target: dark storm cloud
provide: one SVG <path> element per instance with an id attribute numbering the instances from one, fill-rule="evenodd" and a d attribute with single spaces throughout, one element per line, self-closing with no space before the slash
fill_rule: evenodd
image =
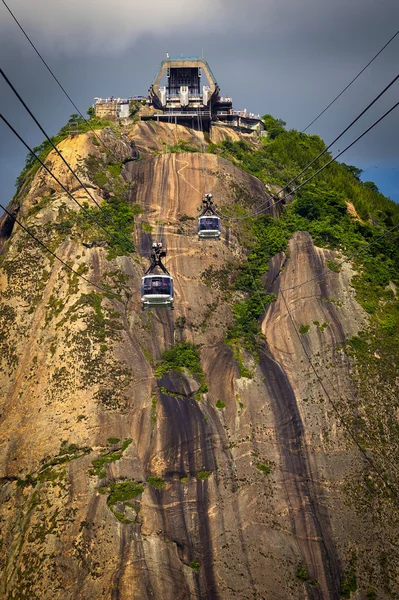
<path id="1" fill-rule="evenodd" d="M 291 128 L 303 129 L 370 59 L 399 28 L 399 3 L 395 0 L 206 0 L 200 3 L 187 0 L 154 0 L 150 3 L 127 0 L 68 0 L 7 0 L 82 111 L 90 105 L 94 96 L 145 94 L 160 61 L 167 51 L 173 54 L 200 54 L 203 49 L 224 93 L 232 96 L 235 106 L 263 114 L 267 112 L 284 119 Z M 0 48 L 2 65 L 50 133 L 54 134 L 65 122 L 73 109 L 52 80 L 2 5 L 0 3 Z M 397 74 L 399 35 L 352 87 L 310 130 L 329 141 Z M 398 112 L 393 114 L 341 159 L 365 168 L 392 169 L 399 164 L 398 135 Z M 1 201 L 7 201 L 12 193 L 14 179 L 21 168 L 26 151 L 0 125 Z M 0 85 L 1 109 L 33 144 L 41 143 L 43 137 L 29 121 L 5 87 Z M 351 133 L 336 145 L 335 150 L 341 149 L 398 99 L 398 83 Z M 386 191 L 399 200 L 398 185 L 391 178 Z"/>

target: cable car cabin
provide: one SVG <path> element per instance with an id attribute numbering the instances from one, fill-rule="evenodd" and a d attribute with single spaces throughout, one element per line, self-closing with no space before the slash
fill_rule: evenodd
<path id="1" fill-rule="evenodd" d="M 200 216 L 198 226 L 198 234 L 200 239 L 205 238 L 220 238 L 221 232 L 220 218 L 216 216 Z"/>
<path id="2" fill-rule="evenodd" d="M 147 308 L 161 306 L 173 308 L 173 280 L 171 276 L 167 275 L 151 275 L 145 275 L 142 279 L 142 298 L 141 298 L 143 310 Z"/>

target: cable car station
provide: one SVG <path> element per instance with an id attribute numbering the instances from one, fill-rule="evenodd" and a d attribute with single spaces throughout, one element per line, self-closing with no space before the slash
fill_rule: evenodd
<path id="1" fill-rule="evenodd" d="M 216 79 L 207 61 L 201 57 L 183 55 L 174 57 L 167 54 L 160 66 L 151 84 L 147 99 L 143 96 L 133 96 L 127 99 L 110 96 L 104 100 L 97 97 L 93 106 L 96 117 L 114 119 L 121 119 L 129 117 L 129 100 L 139 100 L 143 105 L 137 117 L 143 121 L 154 120 L 163 122 L 176 123 L 198 129 L 198 116 L 202 119 L 203 130 L 209 132 L 212 126 L 222 125 L 239 129 L 242 133 L 262 135 L 265 128 L 258 114 L 251 113 L 246 110 L 234 110 L 232 98 L 222 96 Z"/>

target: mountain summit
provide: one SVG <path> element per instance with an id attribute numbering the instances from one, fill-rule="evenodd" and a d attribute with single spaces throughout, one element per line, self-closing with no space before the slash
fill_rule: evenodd
<path id="1" fill-rule="evenodd" d="M 78 182 L 57 153 L 43 144 L 41 157 L 63 186 L 30 159 L 19 180 L 18 190 L 0 224 L 0 360 L 0 516 L 1 596 L 5 599 L 53 600 L 302 599 L 385 599 L 398 597 L 398 470 L 396 464 L 399 436 L 398 375 L 399 271 L 397 230 L 386 233 L 399 222 L 398 208 L 360 179 L 356 168 L 335 163 L 299 194 L 279 203 L 278 190 L 316 156 L 324 144 L 319 138 L 285 130 L 283 123 L 267 115 L 262 119 L 268 135 L 240 131 L 221 122 L 207 132 L 180 124 L 140 119 L 140 108 L 134 116 L 113 123 L 91 118 L 94 133 L 81 122 L 72 136 L 66 129 L 57 141 L 58 150 L 82 180 Z M 166 265 L 174 280 L 174 309 L 141 310 L 141 280 L 161 231 Z M 221 240 L 198 239 L 197 225 L 204 194 L 211 191 L 222 226 Z M 27 230 L 53 253 L 40 246 Z"/>

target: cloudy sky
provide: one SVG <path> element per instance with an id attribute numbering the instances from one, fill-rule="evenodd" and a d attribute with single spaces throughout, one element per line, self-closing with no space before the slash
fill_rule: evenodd
<path id="1" fill-rule="evenodd" d="M 203 51 L 217 79 L 223 94 L 232 96 L 236 108 L 244 108 L 261 114 L 269 113 L 286 121 L 289 127 L 302 130 L 365 65 L 399 28 L 399 0 L 239 0 L 151 0 L 18 0 L 5 0 L 82 112 L 86 110 L 96 96 L 145 94 L 166 51 L 173 55 L 200 55 Z M 75 110 L 52 79 L 0 0 L 0 64 L 50 135 L 55 134 Z M 309 131 L 320 135 L 329 143 L 398 73 L 399 35 L 356 82 Z M 373 180 L 386 195 L 399 202 L 399 107 L 387 119 L 340 159 L 364 169 L 364 180 Z M 14 191 L 14 182 L 24 163 L 26 149 L 0 123 L 0 203 L 8 203 Z M 32 146 L 41 143 L 43 137 L 2 80 L 0 84 L 0 109 Z M 399 99 L 398 81 L 373 109 L 333 149 L 342 149 Z"/>

